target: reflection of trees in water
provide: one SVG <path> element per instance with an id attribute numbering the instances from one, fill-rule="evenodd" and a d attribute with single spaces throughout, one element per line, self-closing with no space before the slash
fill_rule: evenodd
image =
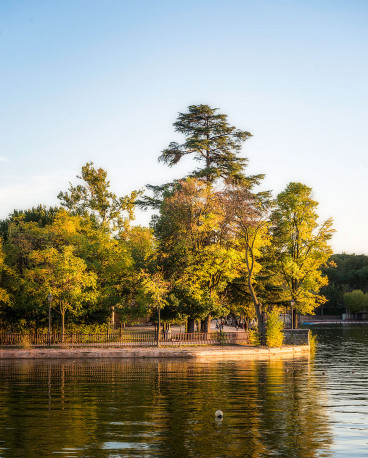
<path id="1" fill-rule="evenodd" d="M 313 457 L 320 453 L 320 448 L 328 449 L 332 442 L 332 434 L 329 427 L 327 412 L 323 407 L 325 395 L 320 386 L 317 385 L 309 364 L 296 361 L 290 361 L 283 363 L 279 361 L 272 361 L 258 369 L 258 375 L 259 397 L 262 401 L 261 415 L 262 421 L 262 431 L 268 431 L 262 442 L 268 445 L 269 450 L 276 450 L 283 456 Z"/>
<path id="2" fill-rule="evenodd" d="M 274 361 L 269 362 L 247 361 L 230 362 L 214 361 L 205 363 L 186 360 L 142 361 L 112 360 L 108 361 L 61 361 L 55 362 L 29 361 L 0 364 L 0 456 L 7 456 L 1 447 L 12 449 L 8 456 L 36 455 L 40 449 L 46 455 L 68 448 L 84 449 L 80 456 L 99 455 L 104 444 L 124 443 L 127 448 L 121 451 L 127 456 L 139 448 L 139 455 L 161 453 L 171 456 L 246 456 L 257 457 L 273 455 L 311 457 L 319 455 L 322 449 L 328 457 L 328 448 L 332 441 L 323 400 L 323 390 L 317 384 L 309 364 L 306 360 Z M 218 408 L 225 412 L 224 422 L 215 422 L 214 413 Z"/>

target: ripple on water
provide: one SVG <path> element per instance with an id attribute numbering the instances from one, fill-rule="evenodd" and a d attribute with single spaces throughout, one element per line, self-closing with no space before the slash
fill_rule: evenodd
<path id="1" fill-rule="evenodd" d="M 45 457 L 56 453 L 65 456 L 247 456 L 256 457 L 277 456 L 294 457 L 340 456 L 367 457 L 368 417 L 368 329 L 330 327 L 326 329 L 313 329 L 318 335 L 319 343 L 314 361 L 305 359 L 264 361 L 147 361 L 88 361 L 71 363 L 67 361 L 44 362 L 40 361 L 0 362 L 0 458 L 18 456 L 37 456 L 41 450 Z M 221 409 L 225 418 L 220 422 L 215 422 L 214 411 Z"/>

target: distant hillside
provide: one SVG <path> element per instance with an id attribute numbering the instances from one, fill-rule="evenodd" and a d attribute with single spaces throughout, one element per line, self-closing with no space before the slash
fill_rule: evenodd
<path id="1" fill-rule="evenodd" d="M 321 289 L 321 293 L 329 300 L 323 306 L 316 310 L 317 314 L 321 313 L 326 314 L 341 314 L 344 310 L 343 297 L 343 293 L 358 289 L 368 293 L 368 256 L 364 255 L 346 254 L 334 254 L 329 261 L 334 261 L 336 267 L 323 268 L 323 272 L 329 277 L 329 285 Z"/>

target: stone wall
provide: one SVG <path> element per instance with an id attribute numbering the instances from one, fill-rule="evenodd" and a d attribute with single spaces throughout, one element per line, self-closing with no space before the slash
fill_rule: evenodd
<path id="1" fill-rule="evenodd" d="M 0 349 L 0 360 L 11 359 L 68 359 L 73 362 L 78 358 L 84 359 L 89 358 L 101 358 L 105 359 L 112 358 L 118 358 L 122 359 L 131 358 L 201 358 L 206 360 L 210 357 L 232 359 L 238 360 L 239 358 L 250 359 L 269 359 L 275 356 L 286 358 L 303 357 L 309 355 L 309 347 L 305 345 L 299 346 L 285 346 L 277 348 L 242 346 L 223 346 L 191 347 L 140 348 L 100 348 L 56 349 L 32 349 L 28 350 L 18 349 Z"/>
<path id="2" fill-rule="evenodd" d="M 285 329 L 283 330 L 284 338 L 284 345 L 309 345 L 309 340 L 310 330 L 308 329 Z"/>

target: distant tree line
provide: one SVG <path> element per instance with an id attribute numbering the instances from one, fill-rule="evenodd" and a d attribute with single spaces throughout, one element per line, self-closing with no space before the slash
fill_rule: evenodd
<path id="1" fill-rule="evenodd" d="M 59 193 L 60 206 L 48 208 L 41 205 L 35 208 L 15 211 L 0 223 L 1 242 L 0 253 L 0 318 L 2 327 L 14 329 L 30 327 L 41 328 L 47 323 L 47 294 L 53 295 L 52 306 L 57 313 L 59 325 L 63 331 L 65 326 L 102 325 L 108 323 L 113 312 L 123 321 L 132 321 L 148 316 L 155 320 L 159 308 L 165 322 L 187 322 L 187 331 L 194 331 L 194 320 L 200 320 L 203 332 L 208 332 L 211 317 L 225 316 L 230 312 L 249 320 L 256 317 L 260 334 L 265 335 L 266 316 L 272 310 L 294 309 L 294 326 L 297 326 L 297 314 L 311 313 L 326 300 L 320 289 L 328 291 L 329 259 L 332 253 L 329 242 L 333 232 L 331 219 L 318 224 L 317 203 L 312 197 L 312 189 L 301 183 L 292 182 L 274 199 L 270 192 L 258 191 L 264 175 L 246 175 L 247 159 L 240 156 L 243 144 L 252 134 L 229 125 L 226 115 L 206 105 L 193 105 L 184 113 L 180 113 L 173 127 L 183 138 L 183 143 L 171 142 L 158 159 L 171 167 L 179 163 L 184 156 L 192 156 L 199 165 L 192 173 L 170 183 L 147 185 L 145 193 L 135 191 L 121 198 L 111 191 L 106 171 L 90 162 L 83 166 L 77 184 L 70 184 L 68 190 Z M 155 210 L 149 228 L 134 226 L 134 210 L 138 206 Z"/>
<path id="2" fill-rule="evenodd" d="M 327 301 L 324 305 L 317 310 L 317 313 L 331 314 L 331 315 L 344 313 L 346 309 L 354 313 L 364 310 L 368 310 L 368 302 L 364 302 L 365 298 L 364 294 L 368 295 L 368 256 L 364 255 L 348 254 L 335 254 L 331 256 L 329 265 L 322 269 L 324 273 L 328 278 L 328 284 L 321 289 L 321 293 L 326 297 Z"/>

